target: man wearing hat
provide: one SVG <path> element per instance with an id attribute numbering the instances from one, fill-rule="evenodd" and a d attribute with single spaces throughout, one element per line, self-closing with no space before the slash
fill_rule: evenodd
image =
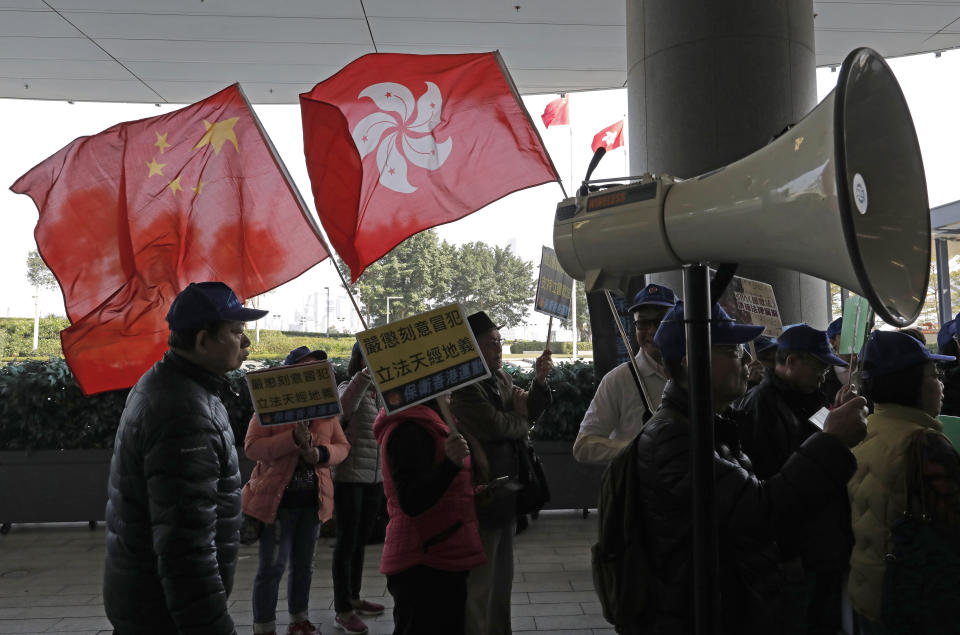
<path id="1" fill-rule="evenodd" d="M 740 422 L 740 436 L 744 451 L 750 459 L 758 478 L 767 479 L 780 472 L 788 458 L 819 428 L 808 419 L 823 407 L 823 396 L 819 388 L 829 368 L 847 366 L 846 362 L 831 352 L 827 333 L 804 324 L 797 324 L 786 329 L 777 339 L 775 368 L 758 385 L 747 393 L 737 406 L 745 416 Z M 841 596 L 843 576 L 853 543 L 850 527 L 848 503 L 842 495 L 818 514 L 795 526 L 792 534 L 779 541 L 784 570 L 794 575 L 790 578 L 798 587 L 786 594 L 784 610 L 788 618 L 788 633 L 835 634 L 841 627 Z"/>
<path id="2" fill-rule="evenodd" d="M 111 464 L 106 511 L 106 555 L 103 590 L 104 609 L 116 632 L 151 634 L 189 632 L 230 635 L 236 631 L 227 610 L 239 547 L 240 507 L 240 477 L 236 444 L 227 412 L 218 395 L 230 388 L 224 374 L 241 366 L 251 342 L 244 333 L 244 323 L 264 317 L 268 311 L 244 308 L 232 290 L 223 282 L 191 283 L 174 298 L 166 317 L 170 330 L 168 351 L 131 389 L 117 431 Z"/>
<path id="3" fill-rule="evenodd" d="M 527 437 L 529 428 L 549 405 L 552 398 L 546 380 L 553 367 L 551 352 L 547 350 L 536 359 L 535 376 L 529 392 L 515 387 L 509 374 L 502 370 L 503 341 L 498 327 L 484 311 L 468 316 L 468 321 L 492 376 L 487 379 L 452 392 L 450 406 L 464 432 L 479 443 L 479 448 L 471 447 L 476 480 L 484 484 L 504 475 L 515 480 L 519 473 L 519 446 Z M 516 529 L 516 494 L 505 489 L 491 494 L 491 498 L 479 505 L 477 511 L 481 538 L 487 563 L 471 571 L 467 581 L 466 635 L 491 635 L 511 632 L 511 594 L 513 574 L 513 539 Z M 481 467 L 486 462 L 488 469 Z"/>
<path id="4" fill-rule="evenodd" d="M 772 371 L 776 363 L 776 356 L 777 344 L 776 339 L 762 335 L 755 339 L 753 347 L 758 358 L 754 360 L 748 365 L 748 377 L 747 386 L 749 390 L 760 383 L 767 372 Z"/>
<path id="5" fill-rule="evenodd" d="M 757 634 L 780 633 L 784 622 L 779 603 L 781 582 L 777 551 L 778 530 L 816 512 L 819 507 L 839 496 L 857 466 L 849 449 L 864 437 L 866 411 L 863 398 L 854 398 L 828 415 L 823 432 L 812 435 L 772 478 L 762 482 L 752 471 L 750 460 L 741 452 L 735 422 L 719 414 L 743 394 L 747 380 L 743 345 L 757 337 L 764 327 L 737 324 L 716 304 L 711 325 L 711 375 L 715 441 L 714 464 L 716 488 L 715 499 L 719 536 L 720 633 Z M 666 315 L 654 338 L 669 376 L 660 407 L 636 439 L 636 463 L 642 522 L 637 525 L 656 580 L 651 580 L 651 596 L 644 600 L 643 632 L 689 633 L 694 631 L 692 536 L 690 429 L 686 345 L 681 301 Z"/>
<path id="6" fill-rule="evenodd" d="M 826 373 L 820 389 L 823 396 L 823 404 L 829 407 L 833 404 L 840 389 L 849 384 L 857 385 L 856 375 L 852 381 L 850 375 L 856 365 L 856 354 L 839 354 L 842 326 L 842 317 L 838 317 L 828 325 L 826 332 L 831 348 L 835 355 L 844 361 L 844 365 L 837 365 L 831 364 Z"/>
<path id="7" fill-rule="evenodd" d="M 635 438 L 642 426 L 647 412 L 628 362 L 611 369 L 601 380 L 581 423 L 573 449 L 575 460 L 586 463 L 608 463 L 618 452 Z M 672 290 L 661 285 L 649 284 L 637 294 L 629 311 L 633 315 L 636 338 L 640 348 L 636 355 L 636 363 L 653 412 L 659 405 L 666 379 L 659 352 L 653 339 L 662 318 L 675 303 L 675 296 Z"/>
<path id="8" fill-rule="evenodd" d="M 960 363 L 953 361 L 941 363 L 943 373 L 944 395 L 941 413 L 945 415 L 960 416 Z M 937 339 L 939 354 L 946 356 L 960 356 L 958 325 L 960 321 L 960 312 L 953 319 L 944 323 L 938 332 Z"/>

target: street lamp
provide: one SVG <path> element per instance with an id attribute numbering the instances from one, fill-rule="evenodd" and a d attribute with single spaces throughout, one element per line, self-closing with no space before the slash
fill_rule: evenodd
<path id="1" fill-rule="evenodd" d="M 386 323 L 390 323 L 390 299 L 402 299 L 402 296 L 387 296 L 386 301 Z"/>

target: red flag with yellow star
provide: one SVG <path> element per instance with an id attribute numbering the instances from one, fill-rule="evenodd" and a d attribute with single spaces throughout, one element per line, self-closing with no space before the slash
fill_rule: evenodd
<path id="1" fill-rule="evenodd" d="M 560 179 L 498 52 L 474 54 L 426 55 L 376 53 L 365 55 L 300 96 L 306 160 L 318 215 L 334 248 L 350 269 L 354 282 L 364 269 L 406 238 L 422 230 L 461 218 L 512 192 Z"/>
<path id="2" fill-rule="evenodd" d="M 77 139 L 23 175 L 10 189 L 31 196 L 40 211 L 35 236 L 41 255 L 59 281 L 71 326 L 60 334 L 67 362 L 86 394 L 131 386 L 163 354 L 169 330 L 164 319 L 172 299 L 192 281 L 218 280 L 227 283 L 242 300 L 265 292 L 299 275 L 328 256 L 299 195 L 237 84 L 200 102 L 157 117 L 118 124 L 98 134 Z"/>

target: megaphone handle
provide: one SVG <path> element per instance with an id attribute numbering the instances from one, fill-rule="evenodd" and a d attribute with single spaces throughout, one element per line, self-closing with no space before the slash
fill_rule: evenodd
<path id="1" fill-rule="evenodd" d="M 650 404 L 650 400 L 645 387 L 642 381 L 633 351 L 621 321 L 620 316 L 609 290 L 604 290 L 605 295 L 620 336 L 623 342 L 628 355 L 628 363 L 634 380 L 638 390 L 641 401 L 645 409 L 645 414 L 643 418 L 644 424 L 653 414 Z"/>

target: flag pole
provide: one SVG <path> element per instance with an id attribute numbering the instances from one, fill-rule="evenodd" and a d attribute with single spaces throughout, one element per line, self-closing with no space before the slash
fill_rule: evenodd
<path id="1" fill-rule="evenodd" d="M 284 176 L 288 187 L 300 206 L 302 214 L 308 221 L 329 255 L 328 257 L 337 273 L 348 296 L 356 311 L 364 330 L 369 328 L 354 297 L 351 289 L 335 261 L 336 252 L 332 249 L 323 231 L 310 212 L 302 195 L 296 186 L 288 170 L 247 97 L 240 84 L 236 83 L 237 88 L 245 103 L 252 118 L 271 153 L 275 163 Z"/>
<path id="2" fill-rule="evenodd" d="M 578 342 L 579 336 L 577 326 L 576 284 L 573 280 L 571 303 L 571 316 L 573 337 L 571 361 L 576 361 L 578 357 Z M 573 144 L 572 123 L 569 112 L 569 95 L 568 97 L 568 120 L 569 142 L 569 174 L 571 187 L 571 191 L 576 191 L 573 178 Z"/>
<path id="3" fill-rule="evenodd" d="M 545 349 L 550 349 L 550 344 L 552 327 L 553 315 L 549 316 L 547 336 L 546 337 Z"/>

